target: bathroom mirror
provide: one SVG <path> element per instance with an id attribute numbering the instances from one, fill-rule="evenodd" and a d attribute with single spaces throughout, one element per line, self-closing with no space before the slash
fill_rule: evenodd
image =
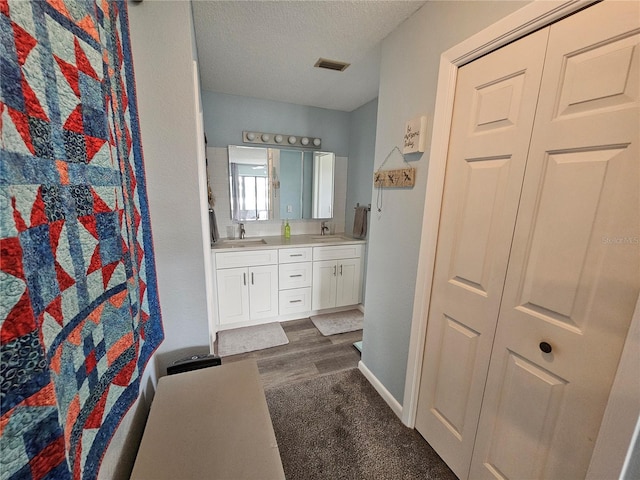
<path id="1" fill-rule="evenodd" d="M 335 155 L 330 152 L 324 152 L 290 149 L 238 146 L 230 145 L 228 149 L 229 155 L 229 178 L 231 213 L 231 219 L 236 221 L 300 219 L 328 219 L 333 217 L 334 179 Z"/>

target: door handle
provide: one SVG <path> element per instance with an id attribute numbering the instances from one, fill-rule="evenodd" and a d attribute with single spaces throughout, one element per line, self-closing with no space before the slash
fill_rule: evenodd
<path id="1" fill-rule="evenodd" d="M 297 274 L 295 275 L 290 275 L 290 278 L 302 277 L 302 274 Z"/>
<path id="2" fill-rule="evenodd" d="M 288 303 L 300 303 L 303 301 L 299 299 L 296 300 L 292 300 Z"/>
<path id="3" fill-rule="evenodd" d="M 340 274 L 342 277 L 343 273 L 343 266 L 341 263 L 340 268 Z"/>
<path id="4" fill-rule="evenodd" d="M 540 350 L 545 353 L 551 353 L 552 351 L 552 347 L 548 342 L 544 341 L 542 341 L 539 345 Z"/>
<path id="5" fill-rule="evenodd" d="M 337 266 L 334 265 L 334 269 L 333 274 L 335 277 L 337 274 Z"/>
<path id="6" fill-rule="evenodd" d="M 246 287 L 247 283 L 246 278 L 246 273 L 243 273 L 243 283 Z"/>
<path id="7" fill-rule="evenodd" d="M 252 271 L 251 276 L 251 284 L 254 285 L 254 274 Z"/>

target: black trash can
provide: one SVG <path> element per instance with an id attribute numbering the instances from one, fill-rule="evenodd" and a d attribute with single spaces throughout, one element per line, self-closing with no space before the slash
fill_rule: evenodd
<path id="1" fill-rule="evenodd" d="M 208 354 L 202 355 L 195 355 L 176 361 L 167 368 L 167 374 L 170 375 L 216 366 L 221 365 L 221 359 L 219 356 Z"/>

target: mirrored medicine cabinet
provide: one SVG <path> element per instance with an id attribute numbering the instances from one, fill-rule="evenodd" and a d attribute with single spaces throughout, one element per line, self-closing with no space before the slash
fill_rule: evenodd
<path id="1" fill-rule="evenodd" d="M 231 219 L 235 221 L 315 219 L 328 219 L 333 218 L 335 157 L 334 153 L 304 150 L 241 146 L 230 145 L 228 149 L 229 157 L 229 180 L 231 207 Z"/>

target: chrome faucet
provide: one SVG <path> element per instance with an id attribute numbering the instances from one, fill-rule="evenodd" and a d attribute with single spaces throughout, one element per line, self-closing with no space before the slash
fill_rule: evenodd
<path id="1" fill-rule="evenodd" d="M 329 229 L 329 227 L 327 226 L 325 221 L 322 221 L 321 224 L 321 235 L 324 236 Z"/>
<path id="2" fill-rule="evenodd" d="M 241 223 L 239 225 L 240 232 L 239 233 L 239 237 L 240 239 L 244 239 L 245 237 L 245 230 L 244 225 L 245 224 Z"/>

